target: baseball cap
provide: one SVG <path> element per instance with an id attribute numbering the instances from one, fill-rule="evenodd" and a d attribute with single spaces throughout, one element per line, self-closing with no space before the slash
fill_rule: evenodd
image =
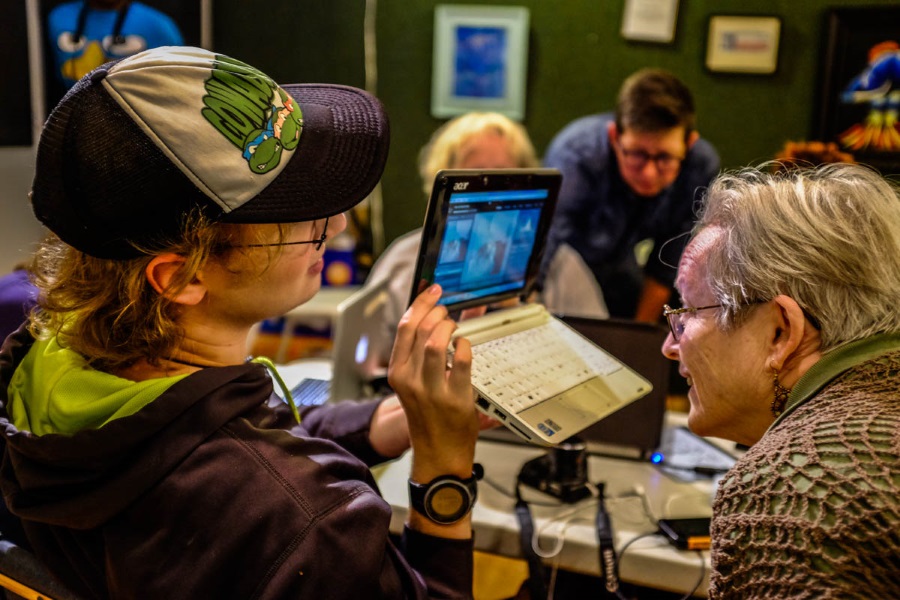
<path id="1" fill-rule="evenodd" d="M 364 91 L 347 86 L 323 84 L 279 85 L 261 71 L 234 58 L 193 47 L 160 47 L 100 66 L 74 85 L 49 116 L 39 141 L 31 201 L 36 217 L 67 244 L 95 257 L 124 260 L 141 255 L 133 244 L 149 247 L 180 229 L 185 215 L 197 208 L 216 221 L 235 223 L 286 223 L 314 220 L 344 212 L 365 198 L 381 177 L 389 146 L 389 124 L 381 102 Z"/>

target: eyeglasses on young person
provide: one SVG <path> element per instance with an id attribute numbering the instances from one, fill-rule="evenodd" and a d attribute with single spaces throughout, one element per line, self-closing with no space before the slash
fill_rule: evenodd
<path id="1" fill-rule="evenodd" d="M 319 251 L 327 239 L 327 231 L 329 219 L 327 216 L 323 221 L 319 220 L 313 221 L 313 238 L 310 240 L 295 241 L 289 242 L 267 243 L 240 244 L 229 246 L 232 248 L 246 248 L 269 247 L 286 246 L 308 244 L 314 244 L 315 250 Z M 321 222 L 321 231 L 318 230 Z"/>

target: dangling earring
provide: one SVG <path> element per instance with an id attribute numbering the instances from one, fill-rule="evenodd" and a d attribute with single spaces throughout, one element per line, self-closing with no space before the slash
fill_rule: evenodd
<path id="1" fill-rule="evenodd" d="M 774 398 L 770 406 L 770 409 L 774 417 L 778 418 L 784 411 L 791 390 L 781 385 L 778 378 L 778 371 L 773 368 L 774 375 L 773 379 L 774 389 Z"/>

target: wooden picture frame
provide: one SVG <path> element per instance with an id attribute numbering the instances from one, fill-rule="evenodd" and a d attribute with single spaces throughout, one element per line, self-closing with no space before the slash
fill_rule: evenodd
<path id="1" fill-rule="evenodd" d="M 459 5 L 438 5 L 435 9 L 431 112 L 433 116 L 440 118 L 450 117 L 476 110 L 500 112 L 516 120 L 524 119 L 529 25 L 529 11 L 526 7 Z"/>
<path id="2" fill-rule="evenodd" d="M 713 15 L 709 17 L 705 62 L 706 69 L 715 72 L 766 75 L 774 74 L 777 70 L 781 28 L 781 19 L 775 16 L 753 15 Z"/>
<path id="3" fill-rule="evenodd" d="M 626 0 L 624 8 L 621 30 L 622 37 L 628 40 L 668 44 L 673 42 L 675 37 L 679 0 Z"/>

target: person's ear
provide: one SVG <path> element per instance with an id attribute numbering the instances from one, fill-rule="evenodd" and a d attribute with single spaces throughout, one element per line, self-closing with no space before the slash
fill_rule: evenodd
<path id="1" fill-rule="evenodd" d="M 154 257 L 147 266 L 145 270 L 145 276 L 156 292 L 174 302 L 187 305 L 195 305 L 201 302 L 205 296 L 207 291 L 199 272 L 181 291 L 175 291 L 171 289 L 179 270 L 183 268 L 186 262 L 184 257 L 174 253 L 166 253 Z"/>
<path id="2" fill-rule="evenodd" d="M 781 370 L 786 362 L 791 358 L 801 345 L 804 339 L 806 323 L 805 316 L 802 309 L 797 302 L 788 296 L 778 295 L 773 300 L 776 309 L 772 313 L 771 347 L 770 351 L 769 366 L 776 370 Z"/>
<path id="3" fill-rule="evenodd" d="M 686 144 L 687 149 L 690 150 L 693 145 L 699 140 L 699 134 L 696 130 L 692 130 L 688 136 Z"/>
<path id="4" fill-rule="evenodd" d="M 614 145 L 618 144 L 618 139 L 619 133 L 615 121 L 611 121 L 607 123 L 607 133 L 610 143 Z"/>

